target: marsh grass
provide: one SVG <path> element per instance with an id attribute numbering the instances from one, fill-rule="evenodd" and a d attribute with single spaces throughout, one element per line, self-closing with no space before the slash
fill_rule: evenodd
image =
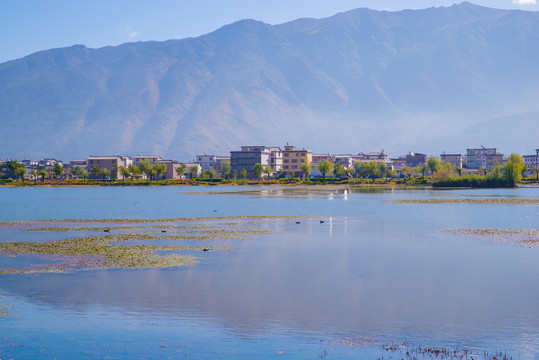
<path id="1" fill-rule="evenodd" d="M 461 203 L 484 204 L 539 204 L 539 199 L 412 199 L 408 200 L 389 200 L 388 202 L 392 203 L 409 204 L 447 204 Z"/>
<path id="2" fill-rule="evenodd" d="M 458 235 L 477 236 L 495 242 L 516 245 L 529 248 L 534 247 L 539 247 L 539 229 L 449 229 L 445 231 Z"/>
<path id="3" fill-rule="evenodd" d="M 479 352 L 457 347 L 438 347 L 422 346 L 410 343 L 401 343 L 403 344 L 389 345 L 383 345 L 382 349 L 386 356 L 382 356 L 381 359 L 386 358 L 390 359 L 395 358 L 406 360 L 440 359 L 451 360 L 511 360 L 513 357 L 503 352 L 489 352 L 485 351 Z"/>
<path id="4" fill-rule="evenodd" d="M 17 317 L 18 315 L 12 312 L 13 309 L 16 305 L 16 303 L 21 301 L 15 300 L 11 297 L 10 296 L 0 295 L 0 320 L 3 320 L 8 318 L 9 317 Z"/>
<path id="5" fill-rule="evenodd" d="M 194 246 L 181 245 L 183 241 L 198 241 L 202 242 L 217 241 L 224 239 L 243 239 L 248 237 L 272 234 L 273 232 L 245 226 L 248 221 L 255 221 L 283 219 L 283 217 L 220 217 L 218 218 L 172 219 L 121 219 L 105 221 L 92 219 L 51 220 L 12 222 L 2 222 L 0 227 L 10 228 L 14 231 L 57 232 L 97 231 L 102 233 L 90 236 L 70 238 L 46 242 L 0 242 L 0 255 L 11 256 L 37 256 L 48 261 L 44 264 L 12 269 L 0 269 L 0 274 L 16 274 L 61 273 L 100 269 L 134 269 L 175 267 L 195 264 L 199 260 L 195 256 L 180 254 L 184 252 L 206 252 L 211 250 L 230 251 L 229 247 L 212 245 Z M 82 227 L 76 225 L 96 223 L 105 225 L 97 227 Z M 154 241 L 178 242 L 173 245 L 156 245 Z M 119 226 L 117 225 L 144 224 L 140 226 Z M 181 225 L 169 224 L 169 222 L 181 222 Z M 59 224 L 73 225 L 71 226 L 53 226 Z"/>
<path id="6" fill-rule="evenodd" d="M 291 218 L 298 218 L 298 216 L 232 216 L 228 217 L 209 217 L 187 218 L 170 218 L 148 219 L 63 219 L 10 221 L 0 221 L 0 228 L 28 227 L 37 226 L 45 226 L 42 224 L 59 224 L 63 223 L 70 224 L 90 223 L 101 224 L 107 224 L 109 228 L 110 225 L 141 224 L 155 224 L 162 227 L 167 223 L 177 223 L 181 222 L 188 223 L 196 223 L 198 227 L 203 226 L 203 225 L 198 224 L 207 222 L 212 223 L 218 221 L 227 221 L 225 225 L 239 225 L 245 220 L 275 220 Z"/>

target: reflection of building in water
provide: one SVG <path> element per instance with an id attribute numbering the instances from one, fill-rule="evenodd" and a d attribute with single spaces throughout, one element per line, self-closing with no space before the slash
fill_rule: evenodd
<path id="1" fill-rule="evenodd" d="M 283 190 L 281 189 L 264 189 L 260 191 L 260 195 L 263 196 L 283 196 L 284 194 Z"/>

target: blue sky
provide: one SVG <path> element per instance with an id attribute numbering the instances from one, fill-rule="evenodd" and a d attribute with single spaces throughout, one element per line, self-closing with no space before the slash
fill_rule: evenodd
<path id="1" fill-rule="evenodd" d="M 241 19 L 249 18 L 259 20 L 271 24 L 277 24 L 303 17 L 327 17 L 337 13 L 361 7 L 383 10 L 395 11 L 405 9 L 419 9 L 434 6 L 448 6 L 461 1 L 447 0 L 333 0 L 176 0 L 43 0 L 1 0 L 0 5 L 0 63 L 22 57 L 37 51 L 80 44 L 94 48 L 134 41 L 163 40 L 198 36 L 212 31 L 222 26 Z M 496 8 L 538 11 L 537 0 L 472 0 L 475 4 Z"/>

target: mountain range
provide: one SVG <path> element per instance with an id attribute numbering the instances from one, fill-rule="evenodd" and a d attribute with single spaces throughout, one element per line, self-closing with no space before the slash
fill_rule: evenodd
<path id="1" fill-rule="evenodd" d="M 384 149 L 395 156 L 414 151 L 438 155 L 441 151 L 463 153 L 469 147 L 489 146 L 508 152 L 532 153 L 538 146 L 536 133 L 539 129 L 539 12 L 491 9 L 464 2 L 454 6 L 392 12 L 360 8 L 322 19 L 300 19 L 278 25 L 270 25 L 256 20 L 241 20 L 200 37 L 163 41 L 138 42 L 93 49 L 80 45 L 42 51 L 0 65 L 0 158 L 37 158 L 45 156 L 67 160 L 91 155 L 150 154 L 187 161 L 199 153 L 227 154 L 243 145 L 283 145 L 287 143 L 311 149 L 316 153 L 357 153 Z"/>

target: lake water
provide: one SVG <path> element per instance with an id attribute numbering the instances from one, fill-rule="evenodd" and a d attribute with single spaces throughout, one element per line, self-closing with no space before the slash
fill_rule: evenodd
<path id="1" fill-rule="evenodd" d="M 539 229 L 539 205 L 530 203 L 399 203 L 395 200 L 508 199 L 538 199 L 539 188 L 454 190 L 329 187 L 166 187 L 68 187 L 0 188 L 0 221 L 55 219 L 145 219 L 249 216 L 280 216 L 248 225 L 273 232 L 240 239 L 212 240 L 212 245 L 228 246 L 230 251 L 197 252 L 199 262 L 193 266 L 142 270 L 99 270 L 60 274 L 0 275 L 0 332 L 0 358 L 83 358 L 294 359 L 339 358 L 372 359 L 430 358 L 425 349 L 468 351 L 476 355 L 502 353 L 514 359 L 539 359 L 539 249 L 483 236 L 455 234 L 447 229 Z M 0 241 L 48 241 L 67 237 L 57 233 L 24 233 L 0 226 Z M 10 267 L 16 259 L 0 255 L 0 268 Z M 39 264 L 41 258 L 27 260 Z"/>

